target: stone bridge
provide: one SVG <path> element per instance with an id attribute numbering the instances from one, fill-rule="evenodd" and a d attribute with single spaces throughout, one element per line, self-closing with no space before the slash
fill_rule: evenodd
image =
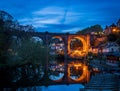
<path id="1" fill-rule="evenodd" d="M 87 55 L 88 51 L 90 47 L 90 36 L 88 35 L 75 34 L 63 33 L 56 33 L 42 32 L 32 32 L 18 31 L 14 32 L 16 31 L 12 32 L 7 32 L 11 35 L 16 36 L 19 38 L 27 38 L 34 37 L 38 37 L 43 40 L 43 44 L 47 46 L 51 45 L 50 44 L 51 39 L 53 38 L 57 38 L 61 39 L 64 43 L 64 54 L 65 52 L 64 56 L 67 58 L 69 54 L 71 57 L 70 53 L 72 52 L 73 53 L 74 52 L 80 54 L 79 57 L 80 58 L 81 57 L 85 57 L 83 56 Z M 72 51 L 70 48 L 70 44 L 72 40 L 73 39 L 75 39 L 73 38 L 80 40 L 82 42 L 83 48 L 80 52 L 79 50 L 77 51 Z"/>

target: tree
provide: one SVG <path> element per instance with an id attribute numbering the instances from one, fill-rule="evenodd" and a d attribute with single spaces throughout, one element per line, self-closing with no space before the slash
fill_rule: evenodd
<path id="1" fill-rule="evenodd" d="M 6 28 L 5 30 L 4 24 L 5 26 L 5 23 L 3 19 L 0 19 L 0 64 L 4 64 L 6 59 L 6 52 L 9 46 L 10 36 L 8 33 L 4 33 L 6 32 L 4 31 L 8 29 Z"/>
<path id="2" fill-rule="evenodd" d="M 10 39 L 10 37 L 8 33 L 4 31 L 8 31 L 12 28 L 11 27 L 13 21 L 13 17 L 11 15 L 4 11 L 0 10 L 0 59 L 3 58 L 2 55 L 5 51 L 6 53 L 6 49 L 7 51 L 9 44 L 8 46 Z"/>
<path id="3" fill-rule="evenodd" d="M 80 30 L 76 33 L 81 34 L 87 34 L 93 32 L 102 32 L 103 30 L 101 26 L 97 24 L 98 25 L 96 25 L 89 27 L 86 28 L 82 30 Z"/>
<path id="4" fill-rule="evenodd" d="M 10 30 L 13 23 L 13 17 L 8 13 L 4 11 L 0 10 L 0 23 L 2 23 L 0 26 L 1 27 L 2 25 L 2 30 L 6 31 Z"/>
<path id="5" fill-rule="evenodd" d="M 11 66 L 20 65 L 21 65 L 29 63 L 34 64 L 40 64 L 44 65 L 46 60 L 46 51 L 47 53 L 46 47 L 42 45 L 40 41 L 39 42 L 35 42 L 31 40 L 25 40 L 21 41 L 18 45 L 14 40 L 12 43 L 9 49 L 10 49 L 8 52 L 8 57 L 7 64 Z"/>
<path id="6" fill-rule="evenodd" d="M 13 17 L 8 13 L 4 11 L 0 10 L 0 65 L 2 62 L 2 64 L 6 62 L 7 57 L 9 57 L 8 60 L 10 57 L 7 55 L 11 52 L 8 53 L 8 48 L 9 50 L 11 45 L 14 46 L 16 45 L 11 44 L 12 38 L 13 37 L 9 35 L 9 31 L 21 31 L 19 30 L 25 31 L 34 32 L 34 27 L 32 25 L 28 25 L 24 26 L 19 24 L 18 21 L 13 20 Z M 13 58 L 14 58 L 12 54 L 11 58 Z M 14 59 L 15 60 L 17 60 L 17 58 Z M 13 59 L 9 59 L 12 60 L 14 60 Z"/>

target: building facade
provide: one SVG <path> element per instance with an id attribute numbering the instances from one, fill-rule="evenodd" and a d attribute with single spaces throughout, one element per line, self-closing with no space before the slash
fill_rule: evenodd
<path id="1" fill-rule="evenodd" d="M 105 34 L 107 35 L 116 33 L 120 33 L 120 18 L 116 24 L 113 23 L 112 25 L 108 26 L 107 25 L 104 31 Z"/>

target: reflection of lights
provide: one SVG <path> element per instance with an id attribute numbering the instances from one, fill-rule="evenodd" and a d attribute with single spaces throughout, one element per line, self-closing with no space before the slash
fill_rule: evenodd
<path id="1" fill-rule="evenodd" d="M 77 65 L 76 69 L 78 70 L 79 67 Z"/>
<path id="2" fill-rule="evenodd" d="M 54 66 L 50 66 L 50 70 L 53 71 L 57 71 L 60 72 L 58 71 L 63 72 L 64 70 L 64 65 L 62 64 L 57 64 L 59 65 L 55 64 Z"/>
<path id="3" fill-rule="evenodd" d="M 50 64 L 54 66 L 50 66 L 50 72 L 53 71 L 50 75 L 49 77 L 52 81 L 57 82 L 63 81 L 62 80 L 62 79 L 64 75 L 64 64 L 60 63 L 62 64 L 56 64 L 58 63 L 54 64 Z"/>
<path id="4" fill-rule="evenodd" d="M 60 71 L 64 71 L 64 69 L 62 68 L 60 68 Z"/>
<path id="5" fill-rule="evenodd" d="M 62 79 L 64 75 L 64 73 L 59 73 L 58 76 L 52 75 L 52 73 L 49 77 L 50 79 L 56 82 L 60 82 Z"/>
<path id="6" fill-rule="evenodd" d="M 74 62 L 72 62 L 68 64 L 68 68 L 67 69 L 68 73 L 68 77 L 69 81 L 81 82 L 84 81 L 88 82 L 89 81 L 89 77 L 90 75 L 89 74 L 88 67 L 85 65 L 81 63 L 75 62 L 77 63 Z M 54 64 L 56 65 L 52 67 L 55 69 L 51 70 L 53 69 L 50 70 L 54 72 L 51 74 L 53 76 L 50 76 L 50 79 L 56 82 L 58 82 L 62 81 L 62 77 L 63 78 L 65 69 L 64 68 L 64 64 Z M 60 75 L 61 72 L 63 75 L 61 77 L 59 76 Z M 58 73 L 60 74 L 59 75 L 56 76 L 55 74 Z M 76 72 L 78 73 L 75 73 Z"/>
<path id="7" fill-rule="evenodd" d="M 69 64 L 68 67 L 68 75 L 69 79 L 70 79 L 77 82 L 79 81 L 83 81 L 85 78 L 87 82 L 88 80 L 89 82 L 89 76 L 88 67 L 84 65 L 83 65 L 80 63 L 71 63 L 73 64 Z M 70 69 L 72 66 L 76 67 L 76 71 L 80 66 L 82 68 L 83 72 L 81 76 L 77 77 L 77 79 L 75 79 L 71 78 L 71 74 Z M 78 73 L 78 75 L 79 75 L 79 74 Z"/>
<path id="8" fill-rule="evenodd" d="M 59 64 L 59 66 L 63 66 L 63 64 Z"/>
<path id="9" fill-rule="evenodd" d="M 55 71 L 55 68 L 52 68 L 52 71 Z"/>
<path id="10" fill-rule="evenodd" d="M 77 71 L 78 70 L 80 66 L 81 68 L 82 64 L 78 63 L 73 65 L 76 67 Z"/>

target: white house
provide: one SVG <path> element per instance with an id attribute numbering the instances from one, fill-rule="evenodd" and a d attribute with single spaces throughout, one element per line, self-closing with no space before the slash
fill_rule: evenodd
<path id="1" fill-rule="evenodd" d="M 109 42 L 103 47 L 102 48 L 102 53 L 115 52 L 120 52 L 120 46 L 115 42 Z"/>
<path id="2" fill-rule="evenodd" d="M 99 46 L 98 51 L 98 52 L 104 54 L 102 55 L 106 55 L 106 60 L 107 58 L 106 63 L 106 64 L 114 66 L 119 66 L 120 56 L 120 46 L 115 42 L 108 42 L 105 44 L 103 44 Z"/>

